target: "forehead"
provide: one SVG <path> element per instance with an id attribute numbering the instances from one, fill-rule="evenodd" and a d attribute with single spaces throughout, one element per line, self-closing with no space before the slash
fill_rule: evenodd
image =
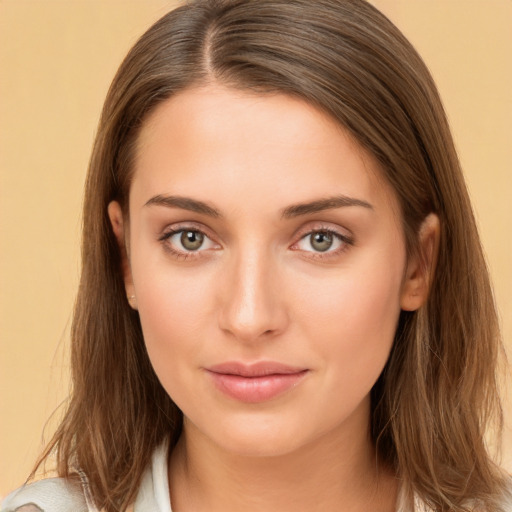
<path id="1" fill-rule="evenodd" d="M 137 142 L 133 184 L 138 194 L 147 197 L 158 194 L 167 193 L 194 195 L 209 200 L 223 194 L 230 194 L 234 197 L 258 194 L 269 201 L 271 195 L 283 203 L 338 193 L 355 196 L 375 202 L 384 201 L 392 206 L 396 200 L 375 159 L 364 150 L 344 128 L 329 116 L 301 99 L 282 94 L 256 94 L 214 85 L 182 91 L 159 105 L 144 123 Z"/>

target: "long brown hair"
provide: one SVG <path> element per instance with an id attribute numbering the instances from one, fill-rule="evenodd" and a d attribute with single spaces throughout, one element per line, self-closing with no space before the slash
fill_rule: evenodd
<path id="1" fill-rule="evenodd" d="M 377 160 L 399 199 L 408 254 L 417 250 L 418 227 L 428 214 L 435 211 L 441 222 L 440 247 L 428 302 L 416 312 L 402 312 L 391 355 L 372 393 L 372 432 L 380 461 L 393 467 L 401 481 L 404 499 L 410 503 L 414 494 L 436 511 L 466 511 L 482 505 L 488 511 L 504 511 L 500 503 L 506 493 L 506 479 L 489 456 L 483 436 L 492 424 L 499 434 L 501 415 L 495 372 L 501 346 L 497 318 L 488 275 L 468 195 L 442 104 L 427 68 L 409 42 L 392 23 L 365 0 L 195 0 L 167 14 L 142 36 L 123 62 L 111 86 L 102 113 L 87 178 L 83 219 L 82 272 L 72 330 L 72 393 L 67 413 L 40 461 L 55 450 L 59 474 L 69 477 L 77 465 L 88 475 L 95 500 L 107 511 L 123 510 L 134 498 L 143 472 L 155 447 L 170 435 L 172 447 L 181 433 L 182 414 L 159 383 L 147 356 L 138 316 L 126 302 L 119 250 L 107 216 L 107 204 L 116 198 L 126 210 L 136 138 L 145 119 L 161 102 L 189 86 L 214 82 L 259 93 L 278 92 L 297 96 L 333 116 Z"/>

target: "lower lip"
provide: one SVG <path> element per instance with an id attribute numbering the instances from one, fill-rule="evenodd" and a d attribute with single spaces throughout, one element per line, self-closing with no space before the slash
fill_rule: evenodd
<path id="1" fill-rule="evenodd" d="M 307 370 L 290 374 L 275 374 L 253 377 L 246 377 L 238 375 L 227 374 L 212 372 L 208 372 L 212 378 L 216 387 L 225 394 L 239 401 L 250 403 L 257 403 L 267 401 L 280 395 L 297 386 L 301 380 L 305 377 Z"/>

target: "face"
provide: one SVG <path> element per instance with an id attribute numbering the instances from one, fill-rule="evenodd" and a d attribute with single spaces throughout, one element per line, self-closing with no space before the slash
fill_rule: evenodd
<path id="1" fill-rule="evenodd" d="M 408 266 L 396 199 L 376 164 L 332 119 L 302 101 L 283 95 L 255 95 L 217 86 L 187 90 L 161 104 L 145 123 L 140 135 L 129 201 L 129 230 L 115 202 L 108 208 L 119 243 L 127 248 L 125 275 L 127 294 L 134 297 L 132 305 L 138 309 L 149 356 L 162 385 L 184 413 L 185 428 L 220 446 L 238 453 L 264 455 L 289 453 L 329 435 L 352 437 L 367 436 L 369 417 L 369 393 L 388 359 L 401 307 L 408 307 L 412 277 Z"/>

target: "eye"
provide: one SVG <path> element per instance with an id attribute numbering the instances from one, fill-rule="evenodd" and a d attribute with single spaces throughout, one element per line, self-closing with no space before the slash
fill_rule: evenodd
<path id="1" fill-rule="evenodd" d="M 309 235 L 305 238 L 309 238 L 309 243 L 313 249 L 320 252 L 324 252 L 328 251 L 332 247 L 335 242 L 334 234 L 327 232 L 317 232 Z"/>
<path id="2" fill-rule="evenodd" d="M 171 237 L 171 241 L 179 236 L 179 242 L 184 249 L 190 251 L 195 251 L 199 249 L 204 244 L 205 235 L 198 231 L 184 230 L 180 232 Z"/>
<path id="3" fill-rule="evenodd" d="M 352 245 L 352 240 L 347 236 L 328 229 L 323 229 L 319 230 L 315 230 L 308 233 L 297 242 L 293 248 L 308 252 L 318 253 L 319 257 L 323 253 L 336 254 L 344 250 L 348 245 Z"/>
<path id="4" fill-rule="evenodd" d="M 197 253 L 209 249 L 213 249 L 219 247 L 207 235 L 198 229 L 188 228 L 181 228 L 168 231 L 160 238 L 160 241 L 164 242 L 167 250 L 168 250 L 175 255 L 185 257 L 192 256 L 193 253 Z"/>

